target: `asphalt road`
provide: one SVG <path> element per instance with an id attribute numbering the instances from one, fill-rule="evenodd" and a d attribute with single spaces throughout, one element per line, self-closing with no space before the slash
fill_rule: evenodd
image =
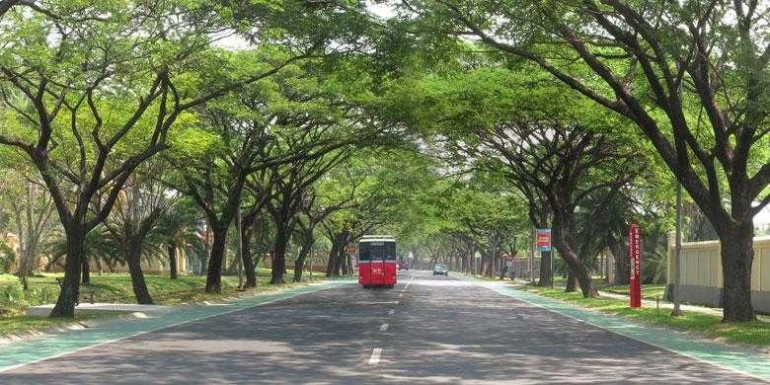
<path id="1" fill-rule="evenodd" d="M 320 291 L 254 308 L 192 322 L 24 366 L 0 374 L 0 384 L 99 384 L 174 383 L 195 384 L 256 383 L 265 384 L 340 383 L 361 384 L 374 383 L 395 384 L 470 383 L 478 384 L 605 383 L 697 383 L 720 384 L 755 383 L 759 380 L 666 351 L 571 319 L 451 277 L 433 277 L 424 272 L 402 274 L 399 284 L 392 290 L 366 290 L 356 285 Z"/>

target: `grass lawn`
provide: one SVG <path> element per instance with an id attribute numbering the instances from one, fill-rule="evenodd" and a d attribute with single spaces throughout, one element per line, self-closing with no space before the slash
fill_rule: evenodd
<path id="1" fill-rule="evenodd" d="M 593 276 L 592 278 L 598 290 L 616 294 L 629 295 L 629 285 L 612 285 L 604 283 L 601 277 L 597 276 Z M 643 299 L 655 300 L 657 298 L 664 299 L 666 284 L 648 284 L 646 285 L 642 285 L 642 295 Z M 555 278 L 555 285 L 557 286 L 564 287 L 566 283 L 566 278 L 560 276 Z"/>
<path id="2" fill-rule="evenodd" d="M 8 274 L 0 274 L 0 284 L 19 281 L 18 280 L 18 277 L 14 276 L 16 275 Z"/>
<path id="3" fill-rule="evenodd" d="M 113 312 L 90 312 L 86 314 L 77 314 L 74 321 L 70 319 L 24 316 L 0 317 L 0 336 L 30 332 L 36 330 L 44 330 L 59 327 L 66 327 L 74 323 L 104 318 L 116 317 L 120 315 Z"/>
<path id="4" fill-rule="evenodd" d="M 642 299 L 648 299 L 653 300 L 657 298 L 664 299 L 666 286 L 665 284 L 651 284 L 649 285 L 642 285 Z M 601 285 L 597 287 L 599 290 L 618 294 L 629 295 L 629 285 Z"/>
<path id="5" fill-rule="evenodd" d="M 64 319 L 51 319 L 44 317 L 29 317 L 23 315 L 27 306 L 54 303 L 59 294 L 59 286 L 56 280 L 64 274 L 46 274 L 29 278 L 29 291 L 23 291 L 16 276 L 4 274 L 0 276 L 0 336 L 72 324 L 74 320 Z M 145 275 L 148 288 L 156 304 L 170 305 L 206 301 L 217 301 L 236 295 L 244 295 L 275 290 L 285 287 L 306 284 L 269 285 L 270 269 L 259 269 L 257 273 L 258 289 L 241 292 L 236 290 L 238 283 L 238 276 L 222 276 L 222 289 L 220 294 L 208 294 L 204 292 L 206 276 L 181 276 L 176 280 L 171 280 L 167 275 Z M 91 284 L 81 286 L 81 291 L 93 291 L 95 302 L 135 303 L 130 276 L 126 274 L 91 274 Z M 120 316 L 120 313 L 104 312 L 90 313 L 78 314 L 74 322 L 100 318 Z M 292 278 L 294 273 L 290 270 L 284 278 L 289 282 Z M 324 278 L 319 274 L 314 274 L 314 280 Z M 307 279 L 305 273 L 302 278 Z"/>
<path id="6" fill-rule="evenodd" d="M 745 344 L 763 347 L 770 347 L 770 323 L 758 321 L 747 323 L 723 323 L 721 317 L 685 311 L 681 317 L 670 317 L 668 308 L 657 310 L 653 308 L 629 309 L 627 301 L 611 299 L 585 299 L 578 293 L 566 293 L 559 289 L 546 289 L 527 285 L 526 290 L 543 296 L 568 302 L 586 308 L 606 313 L 618 315 L 634 320 L 698 333 L 709 338 L 718 339 L 728 342 Z"/>
<path id="7" fill-rule="evenodd" d="M 495 277 L 489 277 L 482 275 L 472 275 L 472 278 L 480 280 L 491 281 L 501 281 L 499 278 L 499 276 Z M 461 275 L 460 273 L 456 273 L 454 274 Z M 450 276 L 452 275 L 450 271 Z"/>

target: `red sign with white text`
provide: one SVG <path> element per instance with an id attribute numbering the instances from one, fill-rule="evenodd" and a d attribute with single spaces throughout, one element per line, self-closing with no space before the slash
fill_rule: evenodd
<path id="1" fill-rule="evenodd" d="M 544 228 L 542 229 L 537 229 L 536 234 L 536 246 L 539 251 L 551 251 L 551 228 Z"/>
<path id="2" fill-rule="evenodd" d="M 630 304 L 631 308 L 637 308 L 641 307 L 641 261 L 640 230 L 638 224 L 632 224 L 629 233 L 629 254 L 631 261 L 630 290 Z"/>

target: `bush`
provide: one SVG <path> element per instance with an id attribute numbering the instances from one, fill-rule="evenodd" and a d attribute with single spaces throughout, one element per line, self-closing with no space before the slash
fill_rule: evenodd
<path id="1" fill-rule="evenodd" d="M 0 312 L 4 315 L 13 315 L 22 314 L 27 307 L 27 303 L 25 297 L 25 293 L 22 286 L 19 282 L 15 282 L 15 283 L 4 286 L 0 295 Z"/>
<path id="2" fill-rule="evenodd" d="M 15 251 L 6 243 L 0 239 L 0 269 L 2 269 L 0 272 L 10 273 L 11 267 L 17 258 Z"/>

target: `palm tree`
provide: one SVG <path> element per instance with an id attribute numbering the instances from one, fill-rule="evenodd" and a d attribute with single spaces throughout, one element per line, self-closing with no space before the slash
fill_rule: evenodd
<path id="1" fill-rule="evenodd" d="M 203 255 L 206 251 L 204 240 L 200 235 L 199 230 L 197 225 L 200 221 L 200 213 L 193 203 L 185 199 L 181 199 L 176 201 L 160 220 L 154 233 L 157 238 L 158 245 L 165 250 L 169 262 L 171 279 L 177 279 L 178 275 L 177 256 L 178 250 L 185 250 L 186 254 Z"/>

